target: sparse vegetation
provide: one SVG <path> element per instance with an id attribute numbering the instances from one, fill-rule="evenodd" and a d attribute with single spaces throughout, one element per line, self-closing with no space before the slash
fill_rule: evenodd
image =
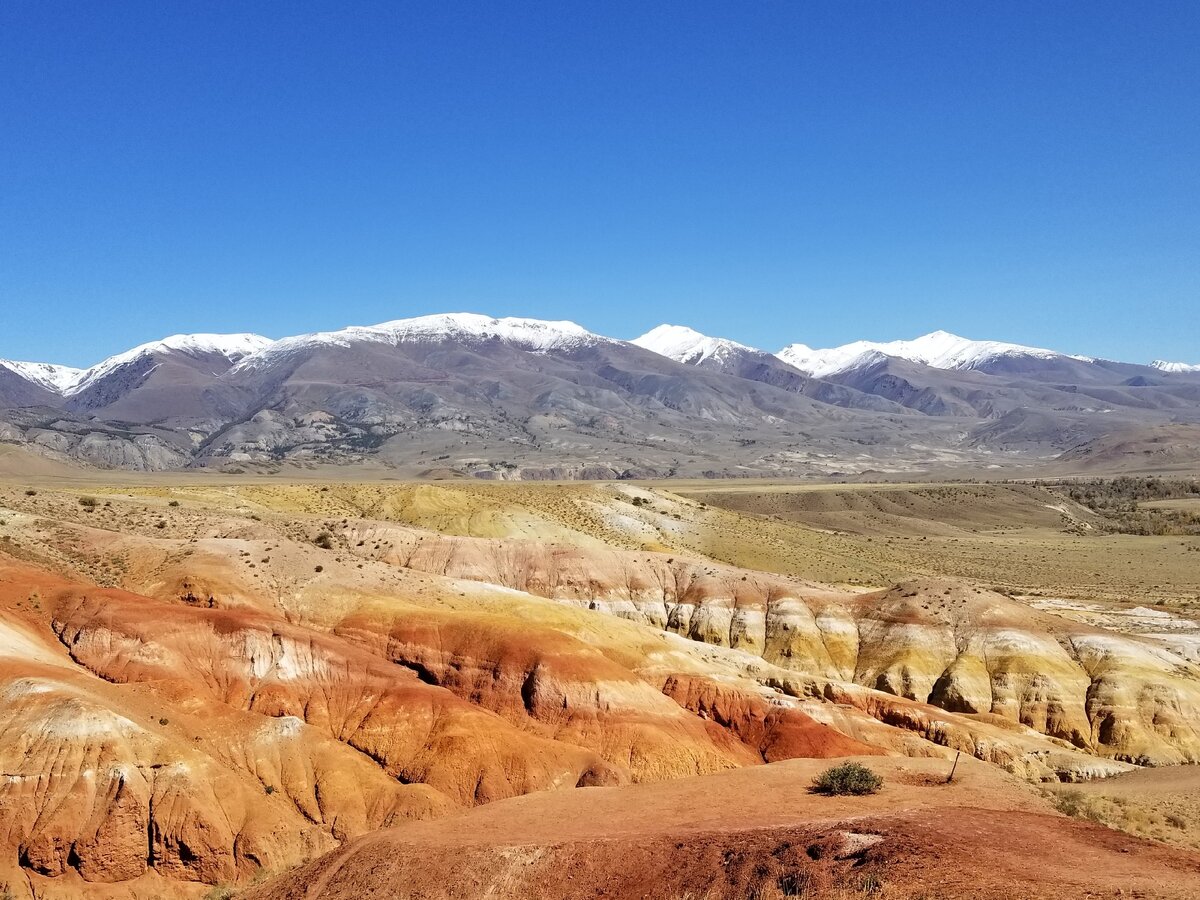
<path id="1" fill-rule="evenodd" d="M 883 781 L 880 776 L 862 764 L 850 762 L 829 768 L 816 777 L 813 782 L 813 792 L 834 795 L 864 795 L 877 793 L 881 789 Z"/>
<path id="2" fill-rule="evenodd" d="M 334 536 L 328 531 L 321 531 L 313 540 L 314 545 L 322 549 L 331 550 L 334 546 Z"/>
<path id="3" fill-rule="evenodd" d="M 86 496 L 78 497 L 78 505 L 89 511 L 97 507 L 98 503 L 95 497 Z"/>
<path id="4" fill-rule="evenodd" d="M 1149 507 L 1144 504 L 1175 500 L 1200 500 L 1200 480 L 1126 476 L 1108 479 L 1052 483 L 1045 486 L 1104 517 L 1100 530 L 1104 532 L 1147 536 L 1152 535 L 1200 535 L 1200 511 Z"/>
<path id="5" fill-rule="evenodd" d="M 1119 831 L 1188 846 L 1200 846 L 1200 837 L 1197 833 L 1198 822 L 1193 824 L 1184 814 L 1163 809 L 1160 803 L 1142 802 L 1122 796 L 1112 796 L 1073 789 L 1052 791 L 1051 801 L 1058 811 L 1071 817 L 1085 819 Z"/>

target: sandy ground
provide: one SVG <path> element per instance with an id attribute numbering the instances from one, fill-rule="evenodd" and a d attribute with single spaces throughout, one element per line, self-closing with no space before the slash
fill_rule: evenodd
<path id="1" fill-rule="evenodd" d="M 947 786 L 945 762 L 869 759 L 886 780 L 881 793 L 866 797 L 821 797 L 807 788 L 824 763 L 806 760 L 660 784 L 537 795 L 497 803 L 457 816 L 376 833 L 249 894 L 255 900 L 362 897 L 464 898 L 484 895 L 506 898 L 634 898 L 826 896 L 928 897 L 1200 897 L 1200 857 L 1054 814 L 1024 785 L 972 760 L 960 765 L 955 782 Z"/>

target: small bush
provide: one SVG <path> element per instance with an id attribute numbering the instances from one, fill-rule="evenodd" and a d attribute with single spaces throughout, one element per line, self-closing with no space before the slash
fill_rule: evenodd
<path id="1" fill-rule="evenodd" d="M 168 507 L 179 507 L 181 503 L 177 500 L 172 500 L 168 502 Z"/>
<path id="2" fill-rule="evenodd" d="M 78 499 L 78 504 L 85 509 L 94 509 L 97 505 L 97 501 L 94 497 L 85 496 Z"/>
<path id="3" fill-rule="evenodd" d="M 25 491 L 25 495 L 31 497 L 36 496 L 38 492 L 33 489 L 29 489 Z"/>
<path id="4" fill-rule="evenodd" d="M 845 763 L 826 770 L 814 779 L 812 788 L 815 792 L 833 795 L 863 795 L 877 793 L 882 786 L 882 778 L 867 767 L 857 763 Z"/>
<path id="5" fill-rule="evenodd" d="M 333 535 L 327 531 L 322 531 L 314 538 L 313 543 L 319 548 L 328 550 L 333 548 Z"/>

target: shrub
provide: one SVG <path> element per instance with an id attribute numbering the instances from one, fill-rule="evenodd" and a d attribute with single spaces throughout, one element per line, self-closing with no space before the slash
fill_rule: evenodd
<path id="1" fill-rule="evenodd" d="M 78 499 L 78 504 L 86 509 L 94 509 L 97 505 L 97 501 L 94 497 L 84 496 Z"/>
<path id="2" fill-rule="evenodd" d="M 322 531 L 314 538 L 313 543 L 319 548 L 328 550 L 333 548 L 333 535 L 327 531 Z"/>
<path id="3" fill-rule="evenodd" d="M 179 500 L 172 500 L 168 502 L 168 506 L 173 508 L 181 506 Z"/>
<path id="4" fill-rule="evenodd" d="M 867 767 L 857 763 L 845 763 L 826 770 L 814 779 L 812 788 L 815 792 L 833 795 L 863 795 L 877 793 L 882 786 L 882 778 Z"/>

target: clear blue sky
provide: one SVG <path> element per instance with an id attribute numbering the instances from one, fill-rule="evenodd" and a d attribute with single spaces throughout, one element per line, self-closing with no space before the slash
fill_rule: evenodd
<path id="1" fill-rule="evenodd" d="M 77 2 L 4 0 L 0 23 L 0 356 L 86 364 L 132 344 L 180 331 L 255 331 L 275 336 L 447 310 L 573 319 L 598 332 L 629 338 L 665 320 L 764 347 L 910 337 L 934 328 L 1139 361 L 1162 357 L 1200 363 L 1200 3 L 1186 2 L 640 2 Z"/>

